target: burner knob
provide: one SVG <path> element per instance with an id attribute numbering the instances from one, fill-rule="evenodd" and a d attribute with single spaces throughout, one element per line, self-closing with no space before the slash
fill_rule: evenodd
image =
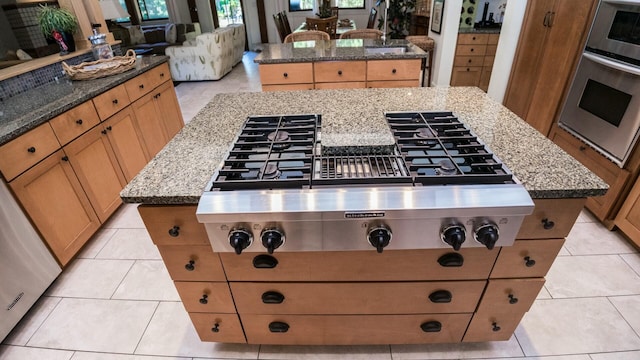
<path id="1" fill-rule="evenodd" d="M 246 249 L 246 248 L 252 244 L 253 238 L 252 234 L 248 231 L 244 229 L 234 229 L 230 231 L 228 238 L 230 244 L 235 250 L 236 254 L 241 254 L 242 250 Z"/>
<path id="2" fill-rule="evenodd" d="M 447 244 L 451 245 L 455 251 L 460 250 L 461 246 L 466 240 L 466 231 L 464 226 L 460 224 L 455 224 L 445 227 L 441 232 L 441 239 Z"/>
<path id="3" fill-rule="evenodd" d="M 278 248 L 283 245 L 285 241 L 285 237 L 283 232 L 277 229 L 265 229 L 261 235 L 262 244 L 267 250 L 269 254 L 273 254 L 274 250 Z"/>
<path id="4" fill-rule="evenodd" d="M 391 230 L 381 224 L 380 226 L 372 227 L 368 233 L 368 241 L 372 246 L 376 248 L 378 253 L 382 253 L 384 247 L 388 246 L 391 240 L 392 236 Z"/>
<path id="5" fill-rule="evenodd" d="M 484 245 L 490 250 L 494 248 L 495 244 L 499 238 L 499 230 L 496 224 L 489 223 L 488 224 L 484 224 L 479 227 L 475 230 L 475 240 Z"/>

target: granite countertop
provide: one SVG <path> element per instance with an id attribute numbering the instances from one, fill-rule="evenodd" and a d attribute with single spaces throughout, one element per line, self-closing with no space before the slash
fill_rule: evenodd
<path id="1" fill-rule="evenodd" d="M 394 143 L 384 117 L 384 111 L 452 111 L 476 133 L 507 166 L 523 184 L 533 198 L 556 198 L 598 196 L 604 194 L 608 186 L 589 170 L 513 113 L 475 87 L 434 88 L 355 89 L 219 94 L 194 117 L 176 136 L 121 192 L 122 199 L 128 203 L 165 204 L 197 204 L 202 193 L 231 146 L 246 118 L 251 115 L 304 114 L 322 114 L 322 150 L 363 145 L 372 148 L 384 148 Z"/>
<path id="2" fill-rule="evenodd" d="M 366 39 L 344 39 L 340 40 L 320 41 L 305 41 L 282 44 L 266 44 L 262 52 L 253 61 L 260 64 L 290 63 L 295 62 L 335 61 L 360 60 L 401 59 L 408 59 L 425 58 L 429 55 L 424 51 L 413 44 L 403 39 L 393 40 L 388 40 L 384 44 L 382 40 Z M 406 53 L 387 53 L 369 54 L 365 53 L 365 48 L 380 48 L 383 47 L 407 47 Z"/>
<path id="3" fill-rule="evenodd" d="M 498 34 L 502 31 L 501 30 L 500 28 L 460 28 L 458 32 L 460 34 L 469 34 L 473 33 L 482 34 Z"/>
<path id="4" fill-rule="evenodd" d="M 5 143 L 32 129 L 58 115 L 150 69 L 167 61 L 167 56 L 146 56 L 137 58 L 136 65 L 133 69 L 120 74 L 114 75 L 99 79 L 83 81 L 72 81 L 65 77 L 57 82 L 47 84 L 0 102 L 0 145 Z"/>

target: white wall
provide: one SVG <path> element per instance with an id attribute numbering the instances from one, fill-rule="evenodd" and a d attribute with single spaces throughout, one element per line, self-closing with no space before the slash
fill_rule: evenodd
<path id="1" fill-rule="evenodd" d="M 462 6 L 462 0 L 445 0 L 444 6 L 441 31 L 440 35 L 431 31 L 431 25 L 429 28 L 429 37 L 433 38 L 435 42 L 435 47 L 433 57 L 432 83 L 431 86 L 449 86 L 452 72 L 459 25 L 460 14 L 460 10 Z M 433 21 L 433 9 L 431 12 L 432 17 L 429 21 Z"/>
<path id="2" fill-rule="evenodd" d="M 168 9 L 169 13 L 170 20 L 175 23 L 191 23 L 191 18 L 187 1 L 181 0 L 167 0 Z"/>
<path id="3" fill-rule="evenodd" d="M 202 32 L 211 32 L 214 30 L 214 26 L 212 14 L 212 10 L 210 6 L 210 2 L 207 0 L 196 0 L 196 5 L 198 9 L 198 16 L 201 29 Z"/>

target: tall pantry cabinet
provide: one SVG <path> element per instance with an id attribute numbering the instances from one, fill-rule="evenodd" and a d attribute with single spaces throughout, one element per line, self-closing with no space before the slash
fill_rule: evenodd
<path id="1" fill-rule="evenodd" d="M 559 115 L 565 96 L 584 46 L 594 12 L 597 5 L 597 0 L 535 0 L 528 3 L 509 83 L 504 100 L 504 105 L 545 135 L 548 135 L 552 125 Z"/>

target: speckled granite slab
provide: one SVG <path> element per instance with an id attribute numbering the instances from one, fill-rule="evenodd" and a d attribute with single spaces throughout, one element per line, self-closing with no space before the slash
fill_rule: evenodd
<path id="1" fill-rule="evenodd" d="M 475 87 L 437 88 L 357 89 L 221 94 L 216 96 L 142 171 L 121 193 L 123 200 L 129 203 L 164 204 L 195 204 L 236 137 L 242 124 L 249 115 L 297 114 L 322 114 L 322 142 L 325 146 L 336 147 L 365 145 L 373 147 L 394 144 L 383 115 L 385 111 L 452 111 L 475 132 L 512 171 L 534 198 L 555 198 L 595 196 L 605 194 L 608 185 L 577 161 L 510 111 Z"/>
<path id="2" fill-rule="evenodd" d="M 167 56 L 145 56 L 137 59 L 135 68 L 120 74 L 114 75 L 100 79 L 84 81 L 71 81 L 66 78 L 57 83 L 48 84 L 2 101 L 0 108 L 0 145 L 9 141 L 62 113 L 146 71 L 167 61 Z"/>
<path id="3" fill-rule="evenodd" d="M 346 39 L 342 40 L 318 41 L 308 41 L 283 44 L 265 44 L 263 51 L 253 61 L 260 64 L 286 63 L 293 62 L 336 61 L 392 59 L 407 59 L 426 58 L 429 54 L 411 43 L 403 39 L 395 40 L 388 40 L 385 44 L 381 40 L 367 39 Z M 385 46 L 390 47 L 405 47 L 407 50 L 403 53 L 378 53 L 370 54 L 366 52 L 366 48 L 380 48 Z"/>

